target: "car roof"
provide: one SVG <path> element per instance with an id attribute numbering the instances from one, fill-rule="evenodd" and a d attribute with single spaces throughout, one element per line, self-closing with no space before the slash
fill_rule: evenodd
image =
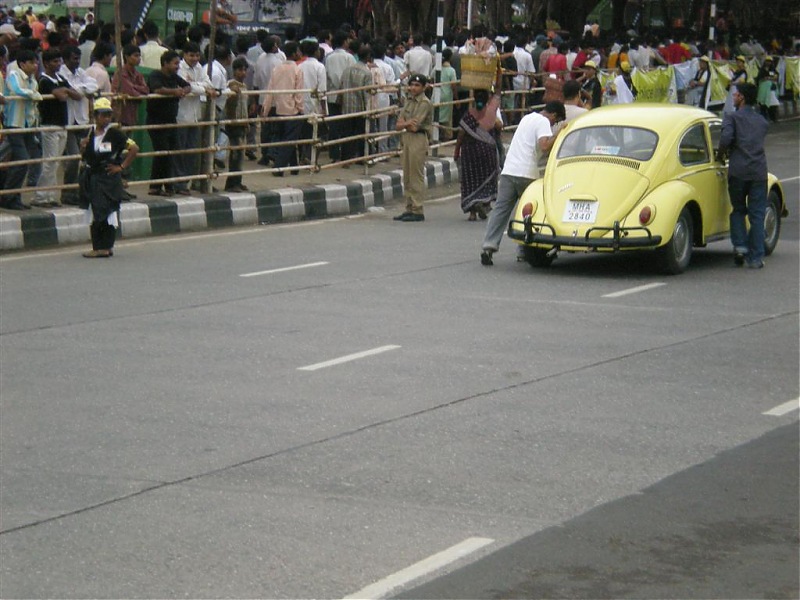
<path id="1" fill-rule="evenodd" d="M 694 107 L 676 104 L 636 103 L 621 105 L 613 105 L 591 110 L 583 115 L 572 124 L 572 130 L 585 127 L 600 126 L 620 126 L 639 127 L 649 129 L 659 133 L 681 129 L 693 122 L 716 117 L 713 113 Z"/>

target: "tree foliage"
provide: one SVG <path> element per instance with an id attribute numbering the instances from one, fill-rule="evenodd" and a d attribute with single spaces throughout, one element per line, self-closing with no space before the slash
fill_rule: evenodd
<path id="1" fill-rule="evenodd" d="M 777 30 L 797 32 L 797 0 L 730 0 L 726 3 L 718 2 L 718 8 L 725 6 L 726 10 L 734 15 L 739 32 L 770 35 Z M 436 31 L 437 0 L 371 0 L 376 34 L 381 35 L 389 31 Z M 562 29 L 581 33 L 587 17 L 599 0 L 516 0 L 525 7 L 524 24 L 533 31 L 543 31 L 548 20 L 557 21 Z M 445 29 L 466 28 L 467 2 L 473 1 L 473 24 L 483 22 L 493 31 L 511 30 L 512 22 L 512 0 L 444 0 L 442 4 Z M 707 14 L 708 4 L 705 0 L 664 0 L 664 5 L 678 8 L 688 26 L 705 9 Z M 619 31 L 624 29 L 623 17 L 628 0 L 612 0 L 614 30 Z"/>

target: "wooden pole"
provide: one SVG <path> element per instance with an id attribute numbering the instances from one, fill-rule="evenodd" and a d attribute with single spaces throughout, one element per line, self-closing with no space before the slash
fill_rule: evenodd
<path id="1" fill-rule="evenodd" d="M 116 69 L 119 74 L 120 80 L 122 76 L 123 60 L 123 50 L 121 42 L 121 32 L 122 26 L 120 5 L 122 0 L 114 0 L 114 11 L 115 27 L 114 31 L 116 52 Z"/>
<path id="2" fill-rule="evenodd" d="M 207 72 L 210 80 L 212 78 L 213 68 L 213 63 L 216 51 L 217 11 L 218 4 L 217 0 L 212 0 L 210 8 L 210 39 L 207 48 L 208 53 Z M 203 155 L 202 168 L 202 173 L 211 173 L 214 168 L 215 145 L 216 141 L 215 137 L 216 127 L 209 125 L 207 131 L 207 146 L 210 150 Z M 214 99 L 208 96 L 204 119 L 212 123 L 216 118 L 216 104 Z M 204 193 L 211 193 L 213 188 L 212 179 L 208 178 L 203 183 Z"/>

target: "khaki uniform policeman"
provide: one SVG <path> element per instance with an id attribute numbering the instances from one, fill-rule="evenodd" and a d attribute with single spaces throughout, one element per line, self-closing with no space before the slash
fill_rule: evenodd
<path id="1" fill-rule="evenodd" d="M 424 75 L 414 74 L 410 76 L 408 86 L 409 94 L 397 120 L 396 129 L 403 132 L 402 166 L 406 199 L 406 211 L 400 215 L 396 216 L 394 220 L 406 222 L 417 222 L 425 220 L 423 206 L 427 193 L 425 178 L 425 164 L 433 120 L 433 105 L 424 93 L 428 81 Z"/>

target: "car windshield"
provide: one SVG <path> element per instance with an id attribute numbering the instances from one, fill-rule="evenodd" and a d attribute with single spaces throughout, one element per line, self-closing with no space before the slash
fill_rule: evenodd
<path id="1" fill-rule="evenodd" d="M 617 126 L 597 126 L 577 129 L 569 133 L 561 145 L 558 154 L 559 159 L 579 156 L 594 155 L 601 155 L 630 158 L 642 161 L 646 161 L 650 159 L 655 151 L 658 141 L 658 137 L 656 133 L 650 130 L 635 127 Z"/>

